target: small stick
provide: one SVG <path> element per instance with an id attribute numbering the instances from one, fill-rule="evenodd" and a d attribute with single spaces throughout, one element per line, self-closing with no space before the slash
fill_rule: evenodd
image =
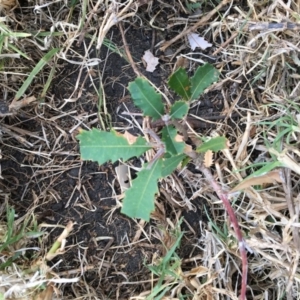
<path id="1" fill-rule="evenodd" d="M 205 23 L 207 23 L 212 17 L 215 14 L 224 6 L 231 2 L 233 0 L 222 0 L 224 1 L 220 2 L 218 6 L 217 6 L 206 15 L 202 18 L 195 24 L 191 27 L 186 29 L 169 41 L 165 42 L 161 48 L 159 49 L 164 52 L 168 47 L 181 38 L 185 36 L 189 33 L 196 30 L 197 28 Z"/>
<path id="2" fill-rule="evenodd" d="M 236 33 L 233 33 L 231 37 L 222 44 L 220 46 L 212 55 L 213 56 L 217 55 L 220 51 L 224 50 L 224 49 L 238 34 L 238 32 L 234 32 Z"/>
<path id="3" fill-rule="evenodd" d="M 152 159 L 148 164 L 147 169 L 151 169 L 152 165 L 163 155 L 166 151 L 164 143 L 162 143 L 160 139 L 156 133 L 150 128 L 148 128 L 144 130 L 144 132 L 150 135 L 155 141 L 157 143 L 158 149 L 157 153 L 155 155 Z"/>
<path id="4" fill-rule="evenodd" d="M 99 258 L 101 258 L 105 254 L 108 249 L 109 251 L 109 249 L 113 243 L 114 242 L 114 238 L 112 237 L 111 237 L 109 242 L 108 242 L 104 248 L 97 256 Z"/>
<path id="5" fill-rule="evenodd" d="M 183 138 L 185 142 L 188 141 L 188 134 L 186 126 L 185 126 L 181 124 L 176 120 L 172 120 L 173 125 L 174 125 L 179 132 L 183 135 Z"/>
<path id="6" fill-rule="evenodd" d="M 123 28 L 121 21 L 118 25 L 121 33 L 124 46 L 126 54 L 130 63 L 132 68 L 138 77 L 142 76 L 141 75 L 134 62 L 130 52 L 129 49 L 125 36 Z"/>
<path id="7" fill-rule="evenodd" d="M 64 250 L 64 245 L 65 247 L 66 240 L 70 233 L 73 229 L 74 223 L 71 221 L 68 222 L 68 223 L 61 234 L 54 243 L 51 248 L 48 252 L 45 257 L 45 260 L 50 261 Z"/>

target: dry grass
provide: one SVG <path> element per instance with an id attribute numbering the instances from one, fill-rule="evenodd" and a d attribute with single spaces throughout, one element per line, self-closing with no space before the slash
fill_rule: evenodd
<path id="1" fill-rule="evenodd" d="M 160 56 L 161 68 L 169 74 L 178 64 L 184 64 L 192 72 L 201 60 L 213 62 L 222 74 L 221 80 L 212 86 L 207 95 L 221 99 L 225 121 L 215 122 L 215 129 L 200 133 L 191 128 L 190 136 L 225 134 L 232 142 L 232 147 L 215 158 L 213 168 L 215 177 L 228 193 L 245 178 L 263 166 L 269 167 L 258 175 L 262 181 L 260 188 L 249 184 L 241 191 L 232 193 L 232 204 L 236 213 L 248 247 L 248 299 L 299 299 L 299 253 L 300 249 L 299 226 L 299 134 L 300 130 L 299 31 L 300 4 L 295 1 L 231 1 L 216 1 L 221 10 L 215 12 L 210 2 L 203 2 L 201 10 L 189 11 L 187 5 L 196 2 L 175 0 L 169 4 L 162 1 L 95 1 L 30 3 L 28 7 L 0 0 L 0 82 L 2 99 L 0 103 L 2 155 L 1 196 L 4 202 L 14 206 L 17 213 L 15 235 L 26 218 L 42 214 L 55 204 L 64 203 L 62 209 L 73 208 L 81 217 L 86 213 L 97 213 L 96 200 L 89 197 L 90 179 L 94 176 L 107 176 L 116 205 L 108 210 L 105 218 L 108 226 L 118 220 L 121 201 L 109 174 L 110 169 L 97 169 L 91 174 L 84 173 L 85 166 L 80 160 L 75 136 L 78 128 L 100 127 L 105 129 L 111 126 L 111 107 L 106 90 L 121 78 L 105 76 L 112 50 L 131 62 L 124 70 L 126 74 L 134 64 L 137 72 L 144 73 L 141 58 L 129 53 L 135 46 L 122 48 L 122 42 L 115 46 L 112 37 L 119 21 L 126 40 L 132 28 L 156 29 L 156 37 L 153 51 Z M 42 260 L 39 270 L 48 270 L 43 273 L 23 274 L 33 260 L 23 256 L 0 273 L 3 283 L 0 292 L 15 299 L 46 299 L 147 299 L 157 284 L 158 278 L 149 274 L 137 274 L 137 280 L 131 280 L 116 259 L 120 254 L 141 249 L 146 262 L 157 266 L 178 237 L 174 232 L 184 210 L 196 210 L 196 201 L 200 196 L 206 207 L 207 215 L 196 222 L 196 227 L 187 224 L 183 245 L 190 244 L 190 253 L 174 258 L 176 276 L 166 276 L 162 284 L 164 288 L 169 288 L 161 299 L 206 299 L 238 299 L 241 264 L 236 239 L 223 207 L 208 184 L 189 166 L 161 182 L 160 191 L 152 223 L 137 222 L 133 225 L 134 237 L 127 236 L 118 244 L 108 236 L 95 236 L 92 243 L 96 247 L 103 242 L 98 258 L 91 260 L 79 232 L 84 223 L 67 239 L 67 251 L 78 250 L 77 262 L 69 262 L 64 256 L 49 269 L 45 261 L 53 240 L 41 237 L 34 257 Z M 212 51 L 192 53 L 187 46 L 186 33 L 196 31 L 213 45 Z M 36 65 L 53 48 L 59 48 L 59 52 L 33 77 L 32 81 L 18 100 L 16 96 Z M 115 127 L 121 130 L 133 129 L 142 134 L 142 125 L 138 114 L 129 113 L 120 115 L 123 119 Z M 25 238 L 22 243 L 0 253 L 2 264 L 18 250 L 33 246 L 32 242 Z M 69 170 L 74 170 L 72 192 L 64 195 L 59 182 Z M 266 185 L 264 176 L 275 166 L 281 180 Z M 118 276 L 123 278 L 115 287 L 113 298 L 103 287 Z M 55 225 L 66 224 L 72 216 L 62 214 L 60 218 L 50 218 Z M 8 225 L 4 206 L 1 210 L 1 229 Z M 172 96 L 166 89 L 164 81 L 159 88 L 169 100 Z M 119 109 L 126 107 L 125 86 L 124 93 Z M 165 47 L 166 52 L 160 54 L 157 49 Z M 170 35 L 165 41 L 165 27 Z M 138 168 L 135 161 L 129 168 Z M 211 11 L 209 20 L 205 11 Z M 233 115 L 241 116 L 237 122 Z M 46 295 L 40 294 L 43 287 Z"/>

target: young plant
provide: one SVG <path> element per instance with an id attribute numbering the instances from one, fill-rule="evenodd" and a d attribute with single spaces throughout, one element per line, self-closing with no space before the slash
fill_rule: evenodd
<path id="1" fill-rule="evenodd" d="M 120 159 L 127 160 L 135 156 L 139 157 L 147 151 L 154 148 L 157 152 L 152 161 L 147 164 L 139 171 L 136 179 L 132 181 L 132 186 L 125 193 L 125 197 L 123 201 L 122 213 L 134 218 L 139 218 L 149 221 L 151 212 L 154 212 L 154 205 L 155 195 L 158 191 L 158 180 L 171 174 L 184 159 L 188 156 L 196 156 L 198 153 L 186 153 L 186 146 L 185 142 L 177 141 L 178 136 L 178 132 L 184 135 L 184 131 L 183 126 L 177 122 L 182 119 L 187 115 L 190 103 L 195 99 L 211 84 L 218 79 L 218 72 L 213 66 L 206 64 L 197 69 L 193 77 L 189 78 L 185 70 L 181 68 L 176 71 L 170 78 L 168 84 L 176 93 L 182 97 L 182 100 L 176 101 L 172 106 L 165 109 L 162 99 L 162 95 L 156 92 L 146 79 L 142 78 L 136 78 L 135 81 L 130 83 L 128 87 L 134 104 L 142 110 L 144 115 L 151 117 L 153 121 L 158 120 L 162 121 L 163 127 L 158 136 L 152 129 L 148 129 L 146 133 L 148 133 L 154 142 L 148 143 L 144 137 L 137 137 L 134 142 L 128 141 L 125 136 L 113 130 L 109 132 L 101 131 L 94 128 L 90 131 L 81 131 L 77 137 L 80 141 L 80 150 L 82 159 L 87 160 L 97 161 L 100 165 L 108 161 L 114 162 Z M 199 147 L 196 151 L 203 153 L 208 150 L 217 151 L 226 147 L 226 140 L 223 136 L 213 139 Z"/>
<path id="2" fill-rule="evenodd" d="M 245 248 L 245 243 L 234 212 L 231 206 L 226 192 L 224 192 L 204 162 L 205 157 L 209 162 L 213 151 L 217 151 L 227 148 L 227 141 L 225 137 L 218 137 L 207 140 L 194 151 L 186 144 L 187 134 L 184 125 L 178 122 L 186 117 L 191 103 L 201 95 L 205 89 L 218 79 L 218 72 L 210 63 L 197 68 L 193 76 L 189 78 L 185 70 L 180 68 L 170 76 L 168 83 L 169 87 L 179 95 L 182 99 L 167 107 L 163 103 L 161 94 L 156 91 L 145 78 L 139 77 L 129 84 L 128 88 L 135 105 L 141 109 L 144 115 L 150 117 L 154 122 L 159 121 L 162 125 L 162 130 L 157 133 L 149 127 L 144 133 L 149 135 L 152 141 L 148 142 L 144 137 L 138 137 L 133 140 L 124 134 L 120 134 L 113 130 L 106 132 L 94 128 L 89 131 L 82 130 L 77 137 L 80 142 L 81 159 L 95 161 L 102 164 L 108 161 L 115 162 L 120 159 L 127 160 L 133 157 L 140 156 L 152 148 L 156 153 L 152 161 L 146 163 L 138 173 L 137 178 L 132 181 L 130 188 L 126 190 L 121 212 L 132 218 L 139 218 L 149 221 L 151 212 L 155 209 L 154 200 L 158 190 L 158 180 L 171 174 L 183 160 L 192 159 L 222 201 L 227 211 L 238 240 L 243 266 L 242 278 L 241 299 L 245 299 L 247 279 L 247 256 Z M 183 135 L 178 138 L 179 134 Z"/>

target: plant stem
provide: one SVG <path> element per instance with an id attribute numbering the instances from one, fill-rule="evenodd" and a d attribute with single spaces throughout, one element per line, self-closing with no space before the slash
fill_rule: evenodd
<path id="1" fill-rule="evenodd" d="M 244 238 L 241 231 L 235 214 L 231 206 L 227 196 L 226 192 L 224 192 L 220 186 L 214 178 L 210 170 L 201 163 L 197 165 L 199 169 L 202 172 L 206 179 L 212 187 L 222 202 L 229 216 L 231 223 L 233 226 L 237 239 L 239 243 L 239 249 L 241 257 L 242 263 L 242 276 L 241 291 L 240 300 L 246 300 L 247 275 L 247 271 L 248 267 L 247 256 Z"/>
<path id="2" fill-rule="evenodd" d="M 70 220 L 61 234 L 54 243 L 53 245 L 47 254 L 46 253 L 45 259 L 48 261 L 52 260 L 59 252 L 58 252 L 64 241 L 69 235 L 73 228 L 74 223 L 71 221 Z"/>

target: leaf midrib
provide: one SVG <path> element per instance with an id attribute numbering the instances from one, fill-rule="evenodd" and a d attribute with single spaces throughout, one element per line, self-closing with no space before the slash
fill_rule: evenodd
<path id="1" fill-rule="evenodd" d="M 141 89 L 138 85 L 138 89 L 139 88 L 141 93 L 146 101 L 153 109 L 159 116 L 163 116 L 162 115 L 150 101 L 149 101 L 144 92 L 143 89 Z"/>
<path id="2" fill-rule="evenodd" d="M 191 96 L 192 101 L 194 98 L 195 93 L 197 92 L 198 88 L 203 81 L 204 81 L 206 76 L 210 76 L 209 75 L 210 73 L 215 71 L 216 70 L 212 69 L 206 74 L 205 75 L 205 76 L 202 76 L 202 78 L 196 86 Z M 204 87 L 203 91 L 205 89 Z M 199 95 L 200 97 L 200 94 Z"/>

